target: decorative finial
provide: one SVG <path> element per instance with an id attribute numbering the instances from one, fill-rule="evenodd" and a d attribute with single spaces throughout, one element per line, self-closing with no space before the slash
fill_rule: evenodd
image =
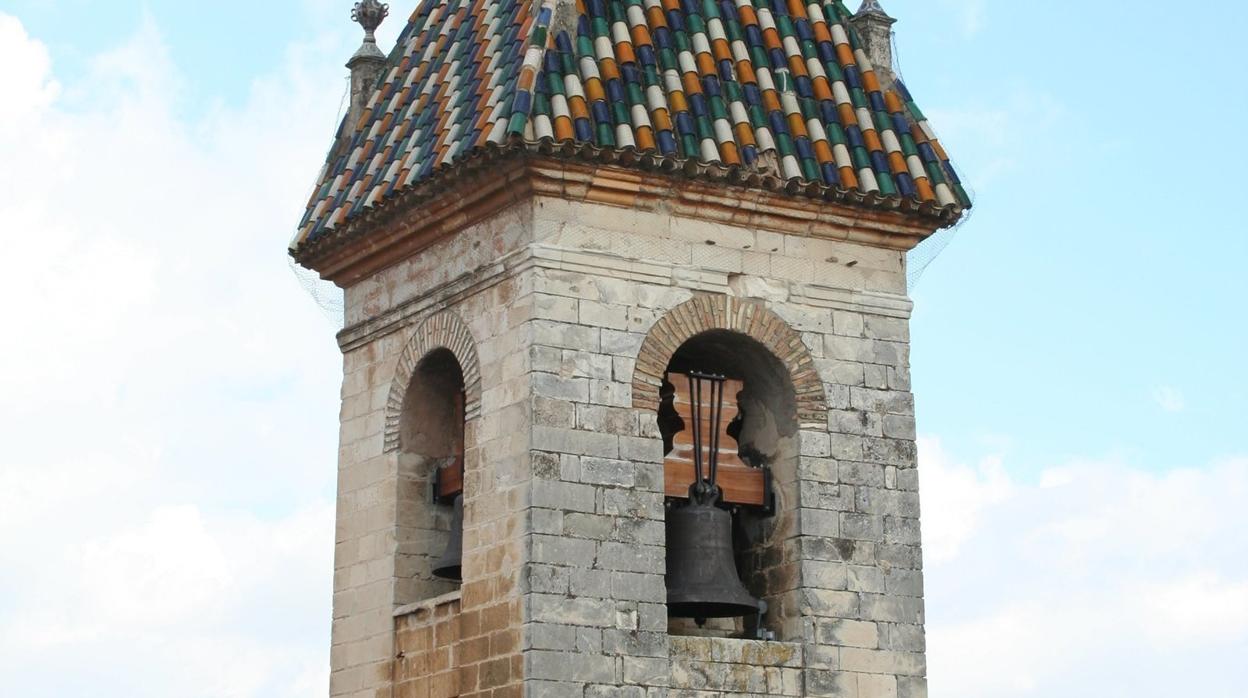
<path id="1" fill-rule="evenodd" d="M 864 0 L 857 13 L 858 15 L 869 14 L 877 14 L 885 16 L 888 16 L 887 12 L 883 9 L 878 0 Z"/>
<path id="2" fill-rule="evenodd" d="M 351 16 L 352 20 L 360 24 L 365 30 L 365 36 L 361 45 L 346 65 L 351 71 L 351 103 L 346 121 L 352 126 L 356 125 L 363 114 L 385 70 L 387 59 L 377 44 L 375 32 L 389 14 L 388 5 L 375 0 L 361 0 L 355 3 Z"/>
<path id="3" fill-rule="evenodd" d="M 353 21 L 359 23 L 366 31 L 365 43 L 376 43 L 374 32 L 383 22 L 389 13 L 389 6 L 376 0 L 361 0 L 354 5 L 351 16 Z"/>

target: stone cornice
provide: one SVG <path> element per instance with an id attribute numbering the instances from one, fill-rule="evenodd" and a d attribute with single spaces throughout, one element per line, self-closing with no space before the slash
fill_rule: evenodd
<path id="1" fill-rule="evenodd" d="M 439 187 L 438 179 L 381 205 L 342 229 L 305 245 L 294 254 L 299 262 L 344 288 L 514 204 L 539 196 L 612 205 L 633 210 L 660 211 L 679 216 L 789 234 L 844 241 L 897 250 L 909 250 L 944 224 L 939 218 L 922 217 L 889 207 L 886 200 L 870 199 L 854 204 L 826 200 L 775 186 L 775 182 L 754 182 L 758 177 L 734 172 L 735 181 L 710 177 L 715 173 L 639 169 L 611 162 L 601 163 L 518 150 L 504 150 L 464 163 Z"/>

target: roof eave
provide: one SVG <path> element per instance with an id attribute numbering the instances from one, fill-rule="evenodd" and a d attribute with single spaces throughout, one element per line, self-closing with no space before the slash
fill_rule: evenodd
<path id="1" fill-rule="evenodd" d="M 672 158 L 633 149 L 603 148 L 587 144 L 549 141 L 517 142 L 480 148 L 397 195 L 379 202 L 337 229 L 327 231 L 289 251 L 296 261 L 343 288 L 515 203 L 537 195 L 641 209 L 662 209 L 676 216 L 707 219 L 787 233 L 842 240 L 907 251 L 939 229 L 956 224 L 965 211 L 961 206 L 942 206 L 781 178 L 753 169 Z"/>

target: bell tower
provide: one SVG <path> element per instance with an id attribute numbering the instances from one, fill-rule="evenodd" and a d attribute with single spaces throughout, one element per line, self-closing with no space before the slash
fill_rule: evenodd
<path id="1" fill-rule="evenodd" d="M 902 83 L 877 76 L 859 18 L 841 2 L 618 0 L 409 1 L 407 24 L 385 59 L 370 39 L 386 8 L 368 0 L 355 7 L 369 38 L 352 63 L 354 95 L 290 248 L 293 258 L 345 290 L 342 392 L 330 692 L 334 697 L 842 696 L 848 698 L 921 698 L 926 695 L 923 589 L 913 397 L 910 392 L 906 253 L 937 230 L 955 224 L 971 204 L 931 127 Z M 866 9 L 877 25 L 884 10 L 873 0 Z"/>

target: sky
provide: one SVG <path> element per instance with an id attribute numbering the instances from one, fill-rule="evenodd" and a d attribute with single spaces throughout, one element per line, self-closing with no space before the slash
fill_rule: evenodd
<path id="1" fill-rule="evenodd" d="M 346 61 L 360 41 L 346 0 L 188 3 L 168 0 L 0 0 L 0 243 L 6 260 L 0 292 L 8 301 L 0 361 L 0 684 L 10 696 L 312 697 L 326 695 L 340 356 L 332 323 L 289 267 L 285 251 L 344 106 Z M 1248 657 L 1248 373 L 1245 369 L 1248 230 L 1240 211 L 1248 149 L 1237 128 L 1247 122 L 1248 6 L 1228 1 L 1199 4 L 1097 0 L 1040 4 L 998 0 L 884 0 L 895 17 L 900 70 L 975 194 L 976 207 L 913 286 L 912 363 L 919 429 L 932 698 L 1241 696 L 1226 671 Z M 411 1 L 391 0 L 394 15 L 378 35 L 390 47 Z"/>

